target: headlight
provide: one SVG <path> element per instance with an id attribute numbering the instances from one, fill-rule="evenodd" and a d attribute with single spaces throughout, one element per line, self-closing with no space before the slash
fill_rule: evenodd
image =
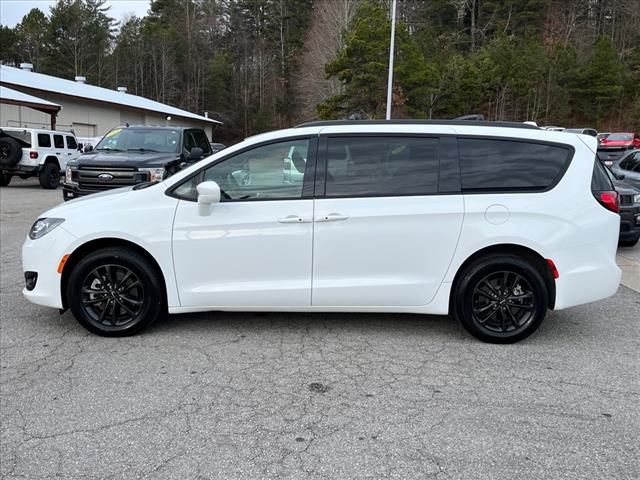
<path id="1" fill-rule="evenodd" d="M 634 204 L 636 203 L 640 203 L 640 194 L 635 194 L 633 198 L 634 198 Z"/>
<path id="2" fill-rule="evenodd" d="M 72 175 L 72 168 L 69 166 L 67 166 L 65 172 L 65 182 L 69 184 L 76 183 L 78 183 L 73 180 Z"/>
<path id="3" fill-rule="evenodd" d="M 64 222 L 65 220 L 61 218 L 39 218 L 33 225 L 30 230 L 28 235 L 30 239 L 34 240 L 40 238 L 48 233 Z"/>
<path id="4" fill-rule="evenodd" d="M 150 182 L 158 181 L 162 181 L 164 177 L 165 173 L 165 169 L 162 167 L 158 167 L 160 168 L 141 168 L 137 169 L 141 172 L 145 172 L 148 173 L 148 177 Z"/>

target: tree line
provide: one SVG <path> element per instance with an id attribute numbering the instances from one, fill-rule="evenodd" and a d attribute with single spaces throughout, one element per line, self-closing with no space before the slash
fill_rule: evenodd
<path id="1" fill-rule="evenodd" d="M 220 119 L 226 124 L 216 137 L 230 142 L 258 132 L 316 119 L 346 118 L 355 113 L 365 118 L 384 118 L 390 30 L 390 0 L 152 0 L 146 17 L 129 17 L 118 23 L 110 15 L 105 0 L 60 0 L 46 13 L 34 7 L 15 28 L 0 27 L 0 60 L 6 64 L 32 63 L 36 71 L 71 79 L 83 74 L 89 83 L 110 88 L 126 86 L 129 92 Z M 532 120 L 544 125 L 589 126 L 603 130 L 640 129 L 640 0 L 399 0 L 394 73 L 393 116 L 399 118 L 448 118 L 477 112 L 492 120 Z"/>

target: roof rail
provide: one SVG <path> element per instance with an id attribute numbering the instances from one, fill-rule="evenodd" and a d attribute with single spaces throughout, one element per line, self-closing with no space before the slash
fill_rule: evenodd
<path id="1" fill-rule="evenodd" d="M 361 125 L 436 125 L 459 126 L 471 126 L 494 127 L 510 128 L 533 129 L 539 130 L 539 127 L 534 126 L 518 122 L 496 121 L 452 120 L 420 120 L 398 119 L 392 120 L 363 120 L 359 121 L 343 120 L 315 121 L 299 124 L 295 128 L 309 127 L 330 126 Z"/>

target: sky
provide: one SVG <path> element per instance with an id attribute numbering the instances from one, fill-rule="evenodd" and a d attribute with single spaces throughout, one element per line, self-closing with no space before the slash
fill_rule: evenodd
<path id="1" fill-rule="evenodd" d="M 14 27 L 32 8 L 38 8 L 49 16 L 49 7 L 55 4 L 57 0 L 0 0 L 0 23 L 4 26 Z M 107 0 L 105 5 L 110 6 L 109 14 L 118 21 L 130 14 L 134 14 L 140 17 L 145 15 L 149 6 L 150 0 Z"/>

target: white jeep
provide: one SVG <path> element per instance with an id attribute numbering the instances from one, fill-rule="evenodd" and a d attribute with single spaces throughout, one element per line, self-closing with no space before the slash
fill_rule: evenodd
<path id="1" fill-rule="evenodd" d="M 40 184 L 44 189 L 56 189 L 60 183 L 60 175 L 65 169 L 68 161 L 76 158 L 80 153 L 74 133 L 40 129 L 11 127 L 1 127 L 0 132 L 0 186 L 5 186 L 9 184 L 13 176 L 18 176 L 23 179 L 38 175 Z"/>

